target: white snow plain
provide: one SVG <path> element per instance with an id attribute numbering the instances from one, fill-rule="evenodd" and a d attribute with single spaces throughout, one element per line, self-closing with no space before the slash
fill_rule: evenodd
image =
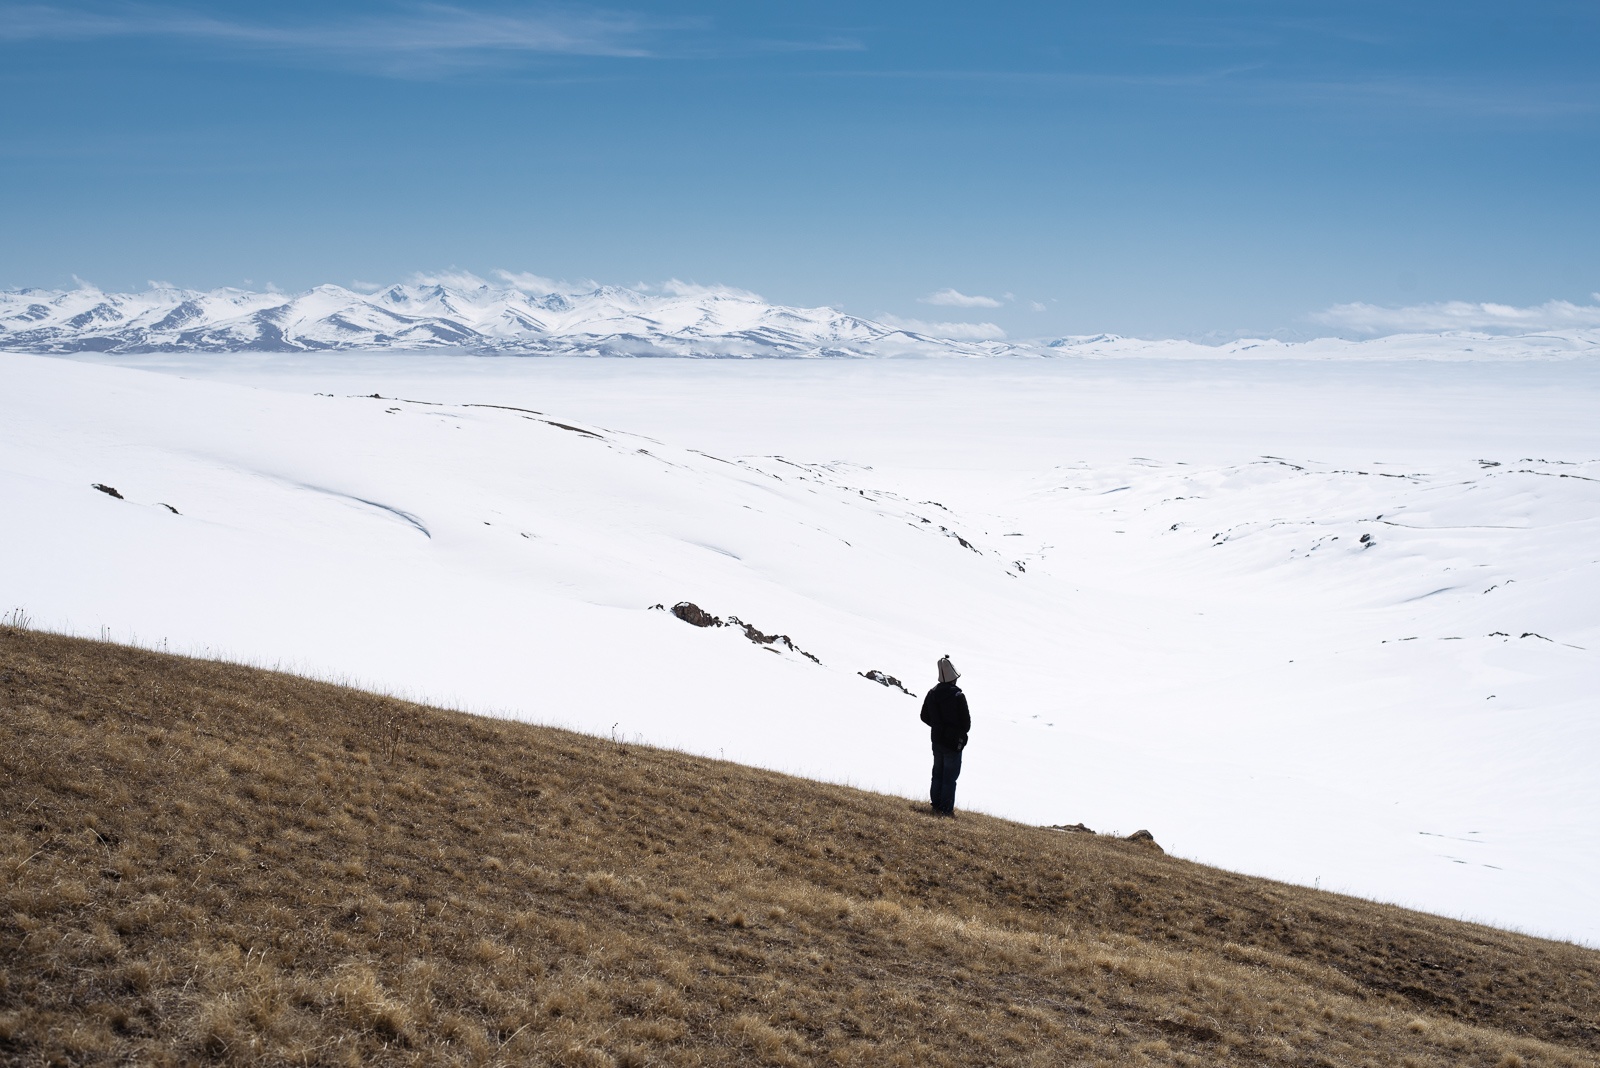
<path id="1" fill-rule="evenodd" d="M 1600 946 L 1600 426 L 1600 364 L 1587 360 L 1530 363 L 1074 361 L 639 361 L 357 354 L 58 358 L 0 353 L 0 611 L 21 606 L 40 626 L 307 671 L 418 697 L 925 798 L 928 757 L 918 700 L 858 675 L 876 668 L 922 693 L 942 653 L 962 669 L 975 720 L 957 807 L 1125 833 L 1146 826 L 1169 851 L 1217 865 Z M 748 641 L 738 628 L 698 629 L 649 606 L 685 600 L 782 635 L 821 661 Z"/>

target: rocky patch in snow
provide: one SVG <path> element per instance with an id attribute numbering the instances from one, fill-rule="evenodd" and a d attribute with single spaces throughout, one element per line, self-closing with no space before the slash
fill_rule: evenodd
<path id="1" fill-rule="evenodd" d="M 900 680 L 876 669 L 872 669 L 865 672 L 857 672 L 862 677 L 868 679 L 886 687 L 895 688 L 910 696 L 915 696 L 910 690 L 906 688 Z"/>
<path id="2" fill-rule="evenodd" d="M 740 628 L 751 642 L 764 647 L 780 645 L 817 664 L 822 664 L 818 657 L 797 646 L 787 634 L 768 634 L 753 625 L 741 620 L 736 616 L 731 616 L 726 620 L 711 614 L 692 602 L 682 601 L 674 605 L 669 611 L 676 617 L 694 626 L 702 628 L 732 626 Z M 652 610 L 666 610 L 662 604 L 653 605 Z"/>

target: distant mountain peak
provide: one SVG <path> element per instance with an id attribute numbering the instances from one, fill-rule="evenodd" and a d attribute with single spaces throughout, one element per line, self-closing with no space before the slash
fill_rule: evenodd
<path id="1" fill-rule="evenodd" d="M 1213 344 L 1181 339 L 1145 339 L 1105 333 L 1023 341 L 953 340 L 928 334 L 918 324 L 890 325 L 827 308 L 777 306 L 746 290 L 673 281 L 654 286 L 572 285 L 530 275 L 505 274 L 499 284 L 465 273 L 413 279 L 364 292 L 327 283 L 297 294 L 222 288 L 203 293 L 154 282 L 142 293 L 106 293 L 86 283 L 73 290 L 18 289 L 0 292 L 0 350 L 50 354 L 93 352 L 116 354 L 161 353 L 431 351 L 486 355 L 735 358 L 829 358 L 1041 356 L 1080 359 L 1247 360 L 1551 360 L 1600 358 L 1600 328 L 1504 335 L 1456 332 L 1400 334 L 1357 341 L 1328 337 L 1302 341 L 1243 339 Z"/>
<path id="2" fill-rule="evenodd" d="M 430 349 L 478 354 L 759 358 L 875 357 L 907 355 L 985 356 L 1008 350 L 1006 345 L 952 341 L 916 335 L 831 309 L 775 306 L 746 291 L 672 283 L 647 289 L 598 284 L 588 289 L 559 286 L 531 276 L 514 276 L 501 286 L 472 276 L 445 279 L 421 277 L 362 293 L 334 284 L 321 284 L 299 294 L 223 289 L 197 293 L 155 282 L 143 293 L 107 294 L 86 285 L 75 290 L 24 289 L 0 292 L 0 349 L 52 354 L 90 351 L 116 353 L 267 351 L 370 351 Z"/>

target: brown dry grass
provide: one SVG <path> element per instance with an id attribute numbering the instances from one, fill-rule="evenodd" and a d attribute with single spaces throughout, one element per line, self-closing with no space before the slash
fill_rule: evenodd
<path id="1" fill-rule="evenodd" d="M 12 629 L 0 629 L 0 1055 L 5 1064 L 180 1064 L 925 1065 L 1216 1064 L 1476 1066 L 1600 1065 L 1600 953 L 1223 872 L 1111 841 L 972 816 L 935 822 L 900 800 L 670 752 L 436 710 L 288 676 Z"/>

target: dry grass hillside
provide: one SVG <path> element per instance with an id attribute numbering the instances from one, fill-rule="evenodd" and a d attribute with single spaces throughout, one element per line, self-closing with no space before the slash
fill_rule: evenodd
<path id="1" fill-rule="evenodd" d="M 0 631 L 0 1056 L 4 1064 L 227 1064 L 894 1065 L 1244 1064 L 1457 1066 L 1600 1065 L 1600 953 L 1216 870 L 1120 841 L 1044 830 L 973 815 L 938 822 L 902 800 L 639 746 L 441 711 L 283 675 L 13 629 Z"/>

